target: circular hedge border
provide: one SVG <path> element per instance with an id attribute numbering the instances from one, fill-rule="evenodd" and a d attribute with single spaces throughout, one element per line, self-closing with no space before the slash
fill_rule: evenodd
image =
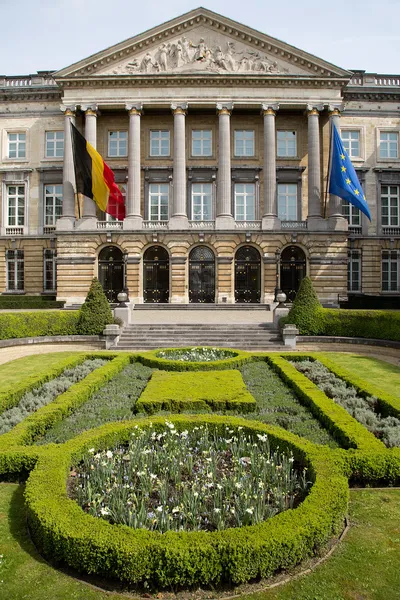
<path id="1" fill-rule="evenodd" d="M 250 353 L 245 351 L 229 348 L 216 348 L 219 350 L 228 350 L 234 354 L 232 357 L 214 361 L 202 361 L 197 362 L 174 360 L 163 358 L 157 356 L 160 351 L 168 352 L 192 350 L 195 347 L 191 346 L 190 347 L 172 348 L 160 348 L 156 350 L 139 353 L 134 353 L 138 361 L 147 366 L 163 370 L 176 371 L 194 371 L 217 370 L 221 370 L 238 368 L 245 363 L 254 360 L 254 356 Z"/>
<path id="2" fill-rule="evenodd" d="M 226 426 L 243 428 L 248 433 L 268 433 L 271 448 L 292 452 L 297 463 L 307 467 L 313 485 L 308 496 L 297 508 L 283 512 L 257 525 L 214 532 L 169 532 L 162 534 L 142 529 L 134 530 L 124 525 L 112 525 L 106 521 L 86 514 L 76 503 L 67 496 L 66 485 L 71 466 L 77 463 L 91 446 L 100 451 L 127 442 L 134 427 L 146 427 L 151 423 L 160 429 L 165 426 L 165 417 L 149 418 L 129 422 L 108 424 L 85 433 L 59 447 L 50 446 L 40 457 L 27 482 L 26 495 L 28 521 L 32 537 L 40 551 L 53 562 L 67 565 L 78 571 L 140 585 L 146 584 L 153 588 L 244 583 L 258 577 L 267 577 L 279 570 L 293 566 L 314 553 L 342 528 L 348 501 L 348 483 L 329 450 L 315 445 L 279 428 L 252 421 L 209 415 L 179 415 L 167 417 L 180 431 L 201 424 L 208 424 L 224 431 Z"/>

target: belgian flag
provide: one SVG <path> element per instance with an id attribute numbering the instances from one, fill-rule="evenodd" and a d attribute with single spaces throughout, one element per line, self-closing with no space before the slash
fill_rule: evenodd
<path id="1" fill-rule="evenodd" d="M 71 124 L 73 154 L 76 182 L 76 192 L 94 200 L 96 204 L 102 211 L 107 213 L 120 220 L 125 219 L 125 208 L 123 196 L 114 179 L 114 173 L 105 162 L 101 156 L 95 149 L 80 133 L 72 123 Z"/>

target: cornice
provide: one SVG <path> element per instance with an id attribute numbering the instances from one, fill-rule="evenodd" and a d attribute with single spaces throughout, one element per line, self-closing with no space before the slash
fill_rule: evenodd
<path id="1" fill-rule="evenodd" d="M 22 88 L 6 89 L 0 90 L 0 101 L 60 101 L 62 94 L 61 88 L 56 86 L 49 90 L 49 88 L 40 90 L 36 89 Z"/>
<path id="2" fill-rule="evenodd" d="M 345 101 L 356 101 L 365 100 L 369 101 L 373 100 L 383 102 L 396 102 L 400 101 L 400 89 L 384 89 L 379 87 L 377 88 L 370 88 L 354 89 L 345 88 L 343 91 L 343 97 Z"/>

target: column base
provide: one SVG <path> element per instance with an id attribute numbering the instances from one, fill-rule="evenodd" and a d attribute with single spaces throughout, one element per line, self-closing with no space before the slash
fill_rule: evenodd
<path id="1" fill-rule="evenodd" d="M 230 230 L 235 229 L 235 221 L 233 217 L 229 215 L 226 215 L 222 216 L 217 216 L 215 222 L 215 229 L 218 230 Z"/>
<path id="2" fill-rule="evenodd" d="M 348 231 L 348 221 L 344 217 L 340 215 L 337 216 L 333 215 L 328 218 L 328 229 L 331 231 Z"/>
<path id="3" fill-rule="evenodd" d="M 75 217 L 69 217 L 65 216 L 58 219 L 56 223 L 56 231 L 70 231 L 74 230 L 76 220 Z"/>
<path id="4" fill-rule="evenodd" d="M 168 229 L 177 231 L 182 230 L 188 230 L 189 228 L 189 222 L 187 216 L 172 216 L 169 220 L 168 225 Z"/>
<path id="5" fill-rule="evenodd" d="M 307 218 L 307 227 L 308 231 L 327 231 L 328 229 L 328 221 L 319 216 L 312 216 Z"/>
<path id="6" fill-rule="evenodd" d="M 97 230 L 97 217 L 89 216 L 87 217 L 83 217 L 77 221 L 75 226 L 76 230 L 91 230 L 89 231 Z"/>
<path id="7" fill-rule="evenodd" d="M 123 221 L 123 230 L 135 230 L 142 229 L 143 225 L 143 218 L 140 216 L 127 216 Z"/>
<path id="8" fill-rule="evenodd" d="M 262 230 L 280 230 L 281 228 L 281 223 L 280 219 L 276 216 L 275 216 L 269 215 L 271 216 L 264 216 L 262 219 Z"/>

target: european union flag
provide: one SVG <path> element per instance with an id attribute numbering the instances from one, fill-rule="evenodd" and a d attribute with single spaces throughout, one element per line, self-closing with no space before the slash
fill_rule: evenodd
<path id="1" fill-rule="evenodd" d="M 361 210 L 371 221 L 371 217 L 365 196 L 354 168 L 344 148 L 339 134 L 334 124 L 332 124 L 332 131 L 333 137 L 331 163 L 331 168 L 329 186 L 329 193 L 333 194 L 349 202 Z"/>

